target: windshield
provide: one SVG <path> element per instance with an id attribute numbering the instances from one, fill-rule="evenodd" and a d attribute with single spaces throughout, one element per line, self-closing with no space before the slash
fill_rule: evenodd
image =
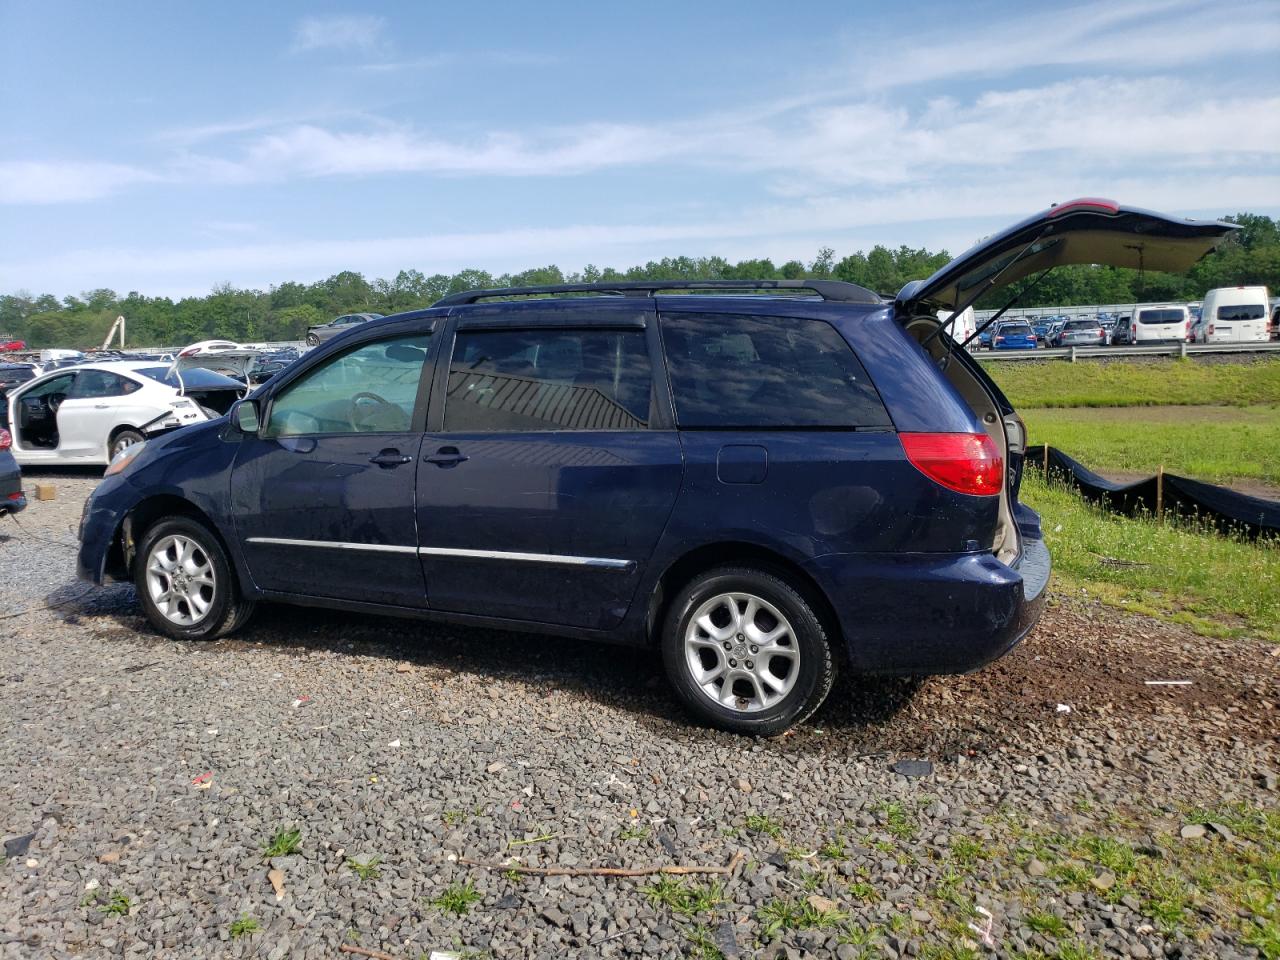
<path id="1" fill-rule="evenodd" d="M 245 385 L 235 380 L 210 370 L 201 368 L 190 368 L 183 372 L 181 377 L 182 385 L 188 390 L 229 389 L 243 390 Z M 135 371 L 153 380 L 174 388 L 180 388 L 179 379 L 164 366 L 141 368 Z"/>
<path id="2" fill-rule="evenodd" d="M 1216 316 L 1219 321 L 1238 321 L 1260 319 L 1264 318 L 1265 312 L 1262 304 L 1241 304 L 1235 305 L 1219 306 Z"/>
<path id="3" fill-rule="evenodd" d="M 1138 315 L 1138 322 L 1144 324 L 1166 324 L 1184 322 L 1186 318 L 1184 311 L 1180 309 L 1141 310 Z"/>
<path id="4" fill-rule="evenodd" d="M 1028 336 L 1032 335 L 1032 329 L 1027 323 L 1015 323 L 1011 324 L 1002 325 L 998 331 L 998 335 L 1005 336 Z"/>

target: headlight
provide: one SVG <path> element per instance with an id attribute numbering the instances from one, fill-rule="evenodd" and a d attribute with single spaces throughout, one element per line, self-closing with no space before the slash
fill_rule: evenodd
<path id="1" fill-rule="evenodd" d="M 145 448 L 147 441 L 143 441 L 126 447 L 117 453 L 106 469 L 104 476 L 110 476 L 123 472 Z"/>

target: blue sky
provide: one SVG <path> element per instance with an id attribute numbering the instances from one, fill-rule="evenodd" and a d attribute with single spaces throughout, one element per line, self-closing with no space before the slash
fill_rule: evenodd
<path id="1" fill-rule="evenodd" d="M 1280 210 L 1280 2 L 1250 0 L 1066 3 L 594 3 L 214 4 L 0 2 L 0 289 L 66 294 L 97 287 L 171 295 L 204 294 L 217 282 L 256 288 L 355 268 L 374 278 L 412 267 L 429 274 L 476 267 L 498 272 L 548 264 L 618 266 L 678 254 L 811 259 L 822 245 L 844 254 L 879 243 L 959 250 L 1013 220 L 1072 196 L 1097 195 L 1189 216 Z"/>

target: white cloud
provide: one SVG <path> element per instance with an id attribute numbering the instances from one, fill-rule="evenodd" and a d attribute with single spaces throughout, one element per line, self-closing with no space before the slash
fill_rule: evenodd
<path id="1" fill-rule="evenodd" d="M 1172 212 L 1280 211 L 1280 175 L 1241 174 L 1210 179 L 1195 171 L 1153 176 L 1131 175 L 1104 180 L 1035 170 L 1020 178 L 976 183 L 897 185 L 860 194 L 836 192 L 799 201 L 756 205 L 735 215 L 682 222 L 580 223 L 543 228 L 526 226 L 467 232 L 319 240 L 303 238 L 267 242 L 217 243 L 205 246 L 98 247 L 0 262 L 0 276 L 21 277 L 24 286 L 43 289 L 82 288 L 108 286 L 174 296 L 205 293 L 213 283 L 231 276 L 237 285 L 264 287 L 281 279 L 315 280 L 343 269 L 359 270 L 369 276 L 391 276 L 404 267 L 446 273 L 477 266 L 497 272 L 553 261 L 569 270 L 590 262 L 621 267 L 672 254 L 721 255 L 734 259 L 768 256 L 777 261 L 812 258 L 821 246 L 833 246 L 841 255 L 879 243 L 949 248 L 955 254 L 978 238 L 1055 202 L 1086 195 L 1111 196 L 1127 204 Z"/>
<path id="2" fill-rule="evenodd" d="M 157 174 L 135 166 L 110 163 L 88 163 L 49 161 L 0 161 L 0 204 L 22 205 L 27 204 L 53 204 L 99 199 L 129 185 L 161 179 Z"/>
<path id="3" fill-rule="evenodd" d="M 302 19 L 295 28 L 291 52 L 300 53 L 324 49 L 349 49 L 374 50 L 381 46 L 386 22 L 382 17 L 366 15 L 347 15 L 343 16 L 309 16 Z"/>

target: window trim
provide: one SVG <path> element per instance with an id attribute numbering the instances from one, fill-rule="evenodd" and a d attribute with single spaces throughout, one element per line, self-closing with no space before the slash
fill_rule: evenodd
<path id="1" fill-rule="evenodd" d="M 381 336 L 371 336 L 345 346 L 343 349 L 324 353 L 313 362 L 300 369 L 285 382 L 268 384 L 271 388 L 263 399 L 260 431 L 256 436 L 264 440 L 274 440 L 306 438 L 311 439 L 360 436 L 374 437 L 424 432 L 425 413 L 433 379 L 432 368 L 438 353 L 438 338 L 435 332 L 436 323 L 432 322 L 419 329 L 404 329 L 393 331 L 380 330 Z M 356 431 L 328 432 L 275 436 L 266 434 L 277 398 L 291 386 L 312 372 L 336 359 L 376 343 L 413 336 L 425 336 L 429 337 L 423 364 L 423 374 L 419 380 L 408 429 L 401 431 Z"/>
<path id="2" fill-rule="evenodd" d="M 543 435 L 600 433 L 615 435 L 675 430 L 674 419 L 670 412 L 670 395 L 666 383 L 665 364 L 659 344 L 655 357 L 656 323 L 646 322 L 656 315 L 649 312 L 643 325 L 633 322 L 600 322 L 565 320 L 554 322 L 538 322 L 528 317 L 520 317 L 518 322 L 504 322 L 500 319 L 484 323 L 468 323 L 465 315 L 451 314 L 450 322 L 440 343 L 426 432 L 433 435 L 450 436 L 508 436 L 526 434 Z M 540 430 L 446 430 L 444 424 L 448 379 L 459 334 L 561 331 L 601 331 L 607 333 L 643 332 L 649 364 L 650 408 L 654 415 L 653 420 L 642 430 L 620 429 L 603 429 L 583 430 L 564 428 Z"/>

